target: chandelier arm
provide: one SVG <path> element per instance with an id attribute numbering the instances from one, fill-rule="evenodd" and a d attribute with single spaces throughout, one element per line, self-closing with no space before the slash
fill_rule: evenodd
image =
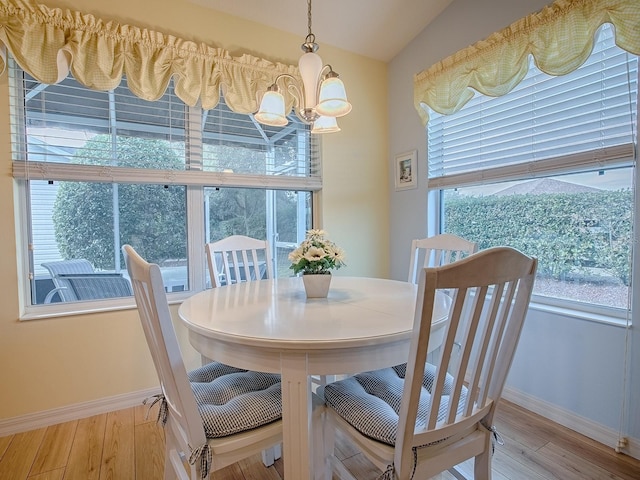
<path id="1" fill-rule="evenodd" d="M 330 64 L 327 64 L 323 66 L 323 68 L 322 72 L 324 72 L 325 69 L 328 69 L 327 76 L 337 76 L 339 75 L 335 72 Z"/>
<path id="2" fill-rule="evenodd" d="M 281 79 L 286 78 L 290 79 L 292 81 L 289 83 L 283 83 L 283 87 L 293 95 L 296 102 L 299 107 L 302 103 L 302 94 L 301 90 L 298 86 L 298 82 L 297 78 L 290 74 L 284 73 L 278 75 L 275 79 L 270 89 L 275 86 L 275 88 L 279 88 L 277 84 Z"/>
<path id="3" fill-rule="evenodd" d="M 316 97 L 317 99 L 320 95 L 320 88 L 322 85 L 322 83 L 325 79 L 326 78 L 333 73 L 333 70 L 329 64 L 325 64 L 320 71 L 320 75 L 318 79 L 318 83 L 316 86 Z"/>
<path id="4" fill-rule="evenodd" d="M 295 83 L 291 83 L 287 85 L 287 89 L 293 96 L 296 102 L 296 107 L 301 108 L 303 103 L 302 98 L 302 92 L 300 88 Z"/>
<path id="5" fill-rule="evenodd" d="M 287 73 L 282 73 L 278 75 L 277 76 L 273 82 L 273 85 L 276 85 L 279 80 L 283 78 L 289 78 L 295 82 L 297 82 L 297 78 L 292 75 Z"/>
<path id="6" fill-rule="evenodd" d="M 313 109 L 307 108 L 304 102 L 304 97 L 302 91 L 296 83 L 291 83 L 287 85 L 287 90 L 291 93 L 294 98 L 295 102 L 295 106 L 294 111 L 297 117 L 305 124 L 310 125 L 317 119 L 317 115 Z"/>
<path id="7" fill-rule="evenodd" d="M 325 64 L 320 72 L 320 73 L 318 81 L 316 85 L 315 98 L 318 99 L 320 94 L 322 84 L 324 80 L 333 74 L 334 76 L 335 74 L 330 64 Z"/>
<path id="8" fill-rule="evenodd" d="M 313 122 L 304 116 L 305 108 L 303 100 L 303 94 L 301 88 L 299 87 L 297 78 L 290 74 L 283 73 L 278 75 L 272 84 L 277 90 L 279 81 L 285 78 L 291 79 L 289 83 L 280 82 L 287 91 L 294 97 L 295 105 L 294 111 L 296 115 L 303 123 L 308 124 Z"/>

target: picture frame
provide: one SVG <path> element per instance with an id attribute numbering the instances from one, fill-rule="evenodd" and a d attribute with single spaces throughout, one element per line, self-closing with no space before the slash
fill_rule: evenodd
<path id="1" fill-rule="evenodd" d="M 395 187 L 396 191 L 411 189 L 417 188 L 417 179 L 418 175 L 417 166 L 417 150 L 414 150 L 402 153 L 395 156 Z"/>

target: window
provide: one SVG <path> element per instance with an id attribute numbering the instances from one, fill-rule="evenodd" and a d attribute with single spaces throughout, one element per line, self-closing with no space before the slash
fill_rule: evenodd
<path id="1" fill-rule="evenodd" d="M 638 76 L 637 57 L 616 47 L 611 25 L 604 25 L 599 31 L 592 55 L 582 67 L 567 75 L 554 78 L 541 72 L 531 63 L 528 75 L 513 91 L 502 97 L 493 98 L 477 95 L 457 113 L 449 116 L 432 114 L 428 129 L 430 210 L 438 220 L 434 231 L 450 232 L 478 242 L 480 249 L 500 245 L 510 245 L 538 258 L 539 264 L 534 293 L 539 301 L 593 309 L 599 307 L 628 308 L 631 264 L 633 193 L 635 158 Z"/>
<path id="2" fill-rule="evenodd" d="M 187 106 L 174 95 L 171 84 L 162 97 L 155 102 L 139 99 L 127 88 L 125 79 L 113 92 L 96 91 L 81 86 L 70 76 L 55 86 L 40 84 L 12 63 L 11 74 L 14 175 L 24 196 L 25 267 L 29 273 L 27 315 L 53 309 L 57 312 L 79 310 L 76 302 L 101 301 L 113 306 L 131 293 L 120 247 L 130 243 L 148 260 L 160 265 L 168 293 L 203 289 L 207 284 L 204 244 L 235 233 L 270 240 L 274 254 L 274 273 L 283 277 L 291 274 L 285 257 L 312 226 L 313 193 L 321 188 L 318 141 L 294 115 L 286 128 L 260 126 L 250 115 L 232 112 L 222 100 L 214 110 Z"/>

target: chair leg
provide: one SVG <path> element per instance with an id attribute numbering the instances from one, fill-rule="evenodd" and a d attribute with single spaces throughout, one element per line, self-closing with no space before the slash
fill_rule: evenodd
<path id="1" fill-rule="evenodd" d="M 273 465 L 275 461 L 281 457 L 281 445 L 279 444 L 268 449 L 262 450 L 262 461 L 265 467 L 269 467 Z"/>
<path id="2" fill-rule="evenodd" d="M 483 452 L 475 457 L 474 462 L 474 480 L 491 480 L 492 476 L 491 459 L 492 461 L 493 449 L 491 433 L 485 436 L 485 443 Z"/>
<path id="3" fill-rule="evenodd" d="M 337 477 L 341 480 L 357 480 L 347 469 L 343 464 L 335 455 L 335 440 L 336 426 L 334 425 L 330 414 L 326 411 L 327 407 L 325 407 L 325 411 L 323 416 L 322 431 L 324 446 L 323 448 L 325 457 L 324 462 L 323 478 L 332 478 L 333 473 L 333 478 Z"/>
<path id="4" fill-rule="evenodd" d="M 453 468 L 448 469 L 448 472 L 454 477 L 459 480 L 469 480 L 459 471 L 458 471 L 456 467 L 451 467 Z"/>
<path id="5" fill-rule="evenodd" d="M 176 473 L 173 464 L 171 456 L 172 453 L 168 446 L 165 450 L 165 459 L 164 476 L 164 480 L 168 480 L 176 477 Z"/>
<path id="6" fill-rule="evenodd" d="M 312 442 L 314 479 L 323 479 L 332 477 L 330 474 L 331 470 L 328 461 L 328 451 L 326 445 L 326 408 L 324 404 L 324 400 L 319 396 L 314 394 L 312 400 L 313 404 L 312 419 L 312 429 L 313 435 Z"/>
<path id="7" fill-rule="evenodd" d="M 191 474 L 189 475 L 186 470 L 184 461 L 185 461 L 175 449 L 168 446 L 165 451 L 165 459 L 164 480 L 172 480 L 179 479 L 196 478 L 195 470 L 193 466 L 189 466 L 191 470 Z"/>

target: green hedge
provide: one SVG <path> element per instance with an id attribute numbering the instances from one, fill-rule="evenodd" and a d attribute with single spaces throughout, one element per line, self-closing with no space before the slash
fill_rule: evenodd
<path id="1" fill-rule="evenodd" d="M 478 242 L 480 249 L 502 245 L 512 246 L 527 254 L 535 256 L 539 259 L 538 274 L 557 279 L 566 279 L 568 275 L 589 275 L 593 268 L 600 269 L 628 285 L 630 278 L 630 252 L 632 240 L 632 191 L 627 190 L 586 193 L 532 195 L 534 194 L 474 197 L 461 195 L 456 192 L 447 192 L 445 196 L 445 231 Z"/>
<path id="2" fill-rule="evenodd" d="M 119 219 L 120 243 L 134 243 L 139 253 L 151 262 L 157 263 L 169 258 L 186 258 L 186 193 L 184 187 L 176 186 L 121 184 L 118 187 L 117 204 Z M 60 182 L 53 210 L 53 218 L 56 240 L 63 258 L 84 258 L 100 269 L 114 269 L 114 255 L 121 253 L 114 251 L 114 183 Z M 116 153 L 119 165 L 141 168 L 153 163 L 158 168 L 183 169 L 183 162 L 171 149 L 166 141 L 127 137 L 118 137 Z M 107 135 L 98 135 L 77 151 L 73 159 L 74 163 L 109 166 L 113 160 L 111 137 Z"/>

